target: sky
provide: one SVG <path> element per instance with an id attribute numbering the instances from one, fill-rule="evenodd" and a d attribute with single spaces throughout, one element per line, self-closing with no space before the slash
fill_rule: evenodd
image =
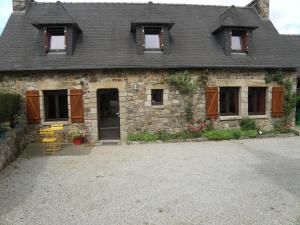
<path id="1" fill-rule="evenodd" d="M 300 0 L 270 0 L 270 15 L 271 19 L 278 31 L 282 34 L 300 34 L 300 15 L 299 11 L 300 7 Z M 252 0 L 191 0 L 187 1 L 181 0 L 151 0 L 155 3 L 193 4 L 218 5 L 229 5 L 244 6 Z M 11 0 L 0 0 L 0 35 L 12 11 Z M 150 0 L 60 0 L 63 2 L 147 2 Z M 42 2 L 55 2 L 58 0 L 42 0 Z M 34 0 L 38 2 L 41 0 Z"/>

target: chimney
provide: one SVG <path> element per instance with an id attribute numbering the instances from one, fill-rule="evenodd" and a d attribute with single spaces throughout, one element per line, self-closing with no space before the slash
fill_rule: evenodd
<path id="1" fill-rule="evenodd" d="M 270 0 L 254 0 L 252 1 L 246 6 L 251 7 L 257 8 L 256 9 L 262 18 L 267 19 L 269 19 Z"/>
<path id="2" fill-rule="evenodd" d="M 13 6 L 13 11 L 21 11 L 26 10 L 26 8 L 35 0 L 12 0 Z"/>

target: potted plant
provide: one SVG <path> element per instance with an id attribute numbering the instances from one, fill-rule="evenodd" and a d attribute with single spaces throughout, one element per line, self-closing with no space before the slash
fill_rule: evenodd
<path id="1" fill-rule="evenodd" d="M 73 127 L 75 128 L 71 129 L 71 134 L 73 142 L 76 145 L 80 145 L 84 142 L 84 138 L 87 136 L 87 132 L 88 133 L 86 128 L 77 127 Z"/>

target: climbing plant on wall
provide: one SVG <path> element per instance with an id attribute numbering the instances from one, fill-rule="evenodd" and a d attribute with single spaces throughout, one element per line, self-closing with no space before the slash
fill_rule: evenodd
<path id="1" fill-rule="evenodd" d="M 184 116 L 187 123 L 192 121 L 194 118 L 195 110 L 194 101 L 193 101 L 195 93 L 199 92 L 198 91 L 206 86 L 208 79 L 208 71 L 206 71 L 199 75 L 199 77 L 195 80 L 194 81 L 188 71 L 184 71 L 184 72 L 173 73 L 169 75 L 166 79 L 166 82 L 171 86 L 172 86 L 178 90 L 184 101 L 185 114 Z M 200 93 L 196 98 L 196 102 L 198 102 L 198 98 L 200 97 Z"/>
<path id="2" fill-rule="evenodd" d="M 283 116 L 278 120 L 274 120 L 274 125 L 275 129 L 278 129 L 282 131 L 286 131 L 289 128 L 293 118 L 292 115 L 296 108 L 297 104 L 300 100 L 300 92 L 298 91 L 294 91 L 293 88 L 293 84 L 291 80 L 286 78 L 281 70 L 278 70 L 274 71 L 270 71 L 265 74 L 265 82 L 268 84 L 272 82 L 282 86 L 284 90 L 283 114 Z"/>

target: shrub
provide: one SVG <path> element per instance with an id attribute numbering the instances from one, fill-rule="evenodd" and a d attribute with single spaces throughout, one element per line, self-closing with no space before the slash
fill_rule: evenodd
<path id="1" fill-rule="evenodd" d="M 258 134 L 256 130 L 242 130 L 241 132 L 243 137 L 256 138 Z"/>
<path id="2" fill-rule="evenodd" d="M 158 136 L 155 134 L 147 132 L 144 133 L 134 134 L 132 134 L 128 135 L 128 140 L 131 141 L 144 141 L 148 142 L 152 141 L 156 141 L 158 140 Z"/>
<path id="3" fill-rule="evenodd" d="M 238 139 L 242 137 L 246 137 L 253 138 L 257 137 L 257 131 L 255 130 L 244 130 L 235 129 L 231 130 L 220 130 L 208 131 L 204 133 L 204 136 L 208 138 L 210 140 L 223 140 Z"/>
<path id="4" fill-rule="evenodd" d="M 249 118 L 245 118 L 241 120 L 240 125 L 241 129 L 244 130 L 256 130 L 257 128 L 255 120 Z"/>
<path id="5" fill-rule="evenodd" d="M 0 92 L 0 123 L 9 122 L 11 122 L 11 126 L 14 126 L 14 121 L 13 121 L 16 117 L 20 108 L 20 97 L 18 94 L 14 94 L 2 92 Z"/>
<path id="6" fill-rule="evenodd" d="M 205 132 L 204 136 L 208 138 L 210 140 L 224 140 L 237 139 L 241 137 L 241 133 L 240 130 L 212 130 L 214 131 L 209 131 Z"/>

